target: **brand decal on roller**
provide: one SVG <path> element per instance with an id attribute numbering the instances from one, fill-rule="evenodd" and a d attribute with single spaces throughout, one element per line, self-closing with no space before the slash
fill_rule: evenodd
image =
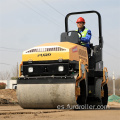
<path id="1" fill-rule="evenodd" d="M 51 56 L 51 53 L 46 53 L 42 54 L 38 54 L 38 58 L 39 57 Z"/>

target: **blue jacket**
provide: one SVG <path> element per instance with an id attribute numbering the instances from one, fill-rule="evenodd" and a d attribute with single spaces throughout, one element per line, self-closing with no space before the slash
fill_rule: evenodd
<path id="1" fill-rule="evenodd" d="M 86 36 L 87 37 L 84 37 L 80 38 L 81 41 L 85 43 L 89 43 L 85 45 L 87 46 L 86 47 L 90 48 L 90 45 L 89 45 L 92 34 L 91 35 L 91 30 L 88 30 Z M 85 25 L 81 31 L 80 32 L 78 28 L 78 31 L 80 33 L 82 33 L 84 31 L 85 27 Z"/>

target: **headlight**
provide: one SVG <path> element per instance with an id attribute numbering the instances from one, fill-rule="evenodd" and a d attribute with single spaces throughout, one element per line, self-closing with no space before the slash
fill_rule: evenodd
<path id="1" fill-rule="evenodd" d="M 58 69 L 58 71 L 62 72 L 63 70 L 64 72 L 64 66 L 59 66 Z"/>
<path id="2" fill-rule="evenodd" d="M 33 67 L 29 67 L 28 70 L 29 73 L 33 72 Z"/>

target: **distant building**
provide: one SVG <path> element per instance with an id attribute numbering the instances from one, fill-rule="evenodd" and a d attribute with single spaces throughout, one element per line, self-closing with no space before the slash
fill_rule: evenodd
<path id="1" fill-rule="evenodd" d="M 6 89 L 17 89 L 17 80 L 0 80 L 0 84 L 1 82 L 6 83 L 7 87 L 6 85 Z"/>

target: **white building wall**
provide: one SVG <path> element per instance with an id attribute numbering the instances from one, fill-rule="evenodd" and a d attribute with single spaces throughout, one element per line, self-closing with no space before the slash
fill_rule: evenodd
<path id="1" fill-rule="evenodd" d="M 15 84 L 17 84 L 17 80 L 10 80 L 10 87 L 9 85 L 10 89 L 13 89 Z"/>
<path id="2" fill-rule="evenodd" d="M 0 82 L 6 83 L 7 87 L 6 85 L 6 89 L 13 89 L 15 84 L 17 84 L 17 80 L 0 80 Z"/>

